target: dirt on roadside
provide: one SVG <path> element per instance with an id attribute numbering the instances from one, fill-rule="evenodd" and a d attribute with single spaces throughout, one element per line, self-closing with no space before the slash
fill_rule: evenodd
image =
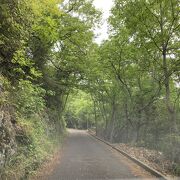
<path id="1" fill-rule="evenodd" d="M 176 178 L 173 174 L 172 169 L 172 162 L 165 157 L 162 152 L 156 151 L 157 150 L 152 150 L 142 147 L 135 147 L 127 144 L 121 143 L 116 143 L 118 144 L 113 144 L 115 147 L 123 151 L 124 151 L 131 156 L 139 160 L 153 168 L 160 172 L 166 176 L 168 176 Z"/>

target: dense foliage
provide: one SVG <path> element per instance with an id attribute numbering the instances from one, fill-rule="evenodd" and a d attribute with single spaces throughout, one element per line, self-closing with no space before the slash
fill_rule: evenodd
<path id="1" fill-rule="evenodd" d="M 0 133 L 2 138 L 0 138 L 0 170 L 1 175 L 0 179 L 12 178 L 15 172 L 16 178 L 27 178 L 30 172 L 34 170 L 47 158 L 48 154 L 53 153 L 65 130 L 65 121 L 62 115 L 70 91 L 81 81 L 84 70 L 83 64 L 86 62 L 93 40 L 93 29 L 98 21 L 100 14 L 94 7 L 91 0 L 84 1 L 80 0 L 75 1 L 71 0 L 67 1 L 55 0 L 25 0 L 21 1 L 15 0 L 0 0 L 0 92 L 2 97 L 0 99 L 0 113 L 6 114 L 0 122 Z M 10 116 L 12 118 L 5 118 Z"/>

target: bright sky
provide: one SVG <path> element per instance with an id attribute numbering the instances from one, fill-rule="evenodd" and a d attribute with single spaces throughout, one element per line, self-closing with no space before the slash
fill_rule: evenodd
<path id="1" fill-rule="evenodd" d="M 94 4 L 98 9 L 102 10 L 103 14 L 103 23 L 101 27 L 100 28 L 96 30 L 96 33 L 98 36 L 95 41 L 100 44 L 102 41 L 108 38 L 108 34 L 107 33 L 108 27 L 107 18 L 108 18 L 110 14 L 110 10 L 113 4 L 113 0 L 94 0 Z"/>

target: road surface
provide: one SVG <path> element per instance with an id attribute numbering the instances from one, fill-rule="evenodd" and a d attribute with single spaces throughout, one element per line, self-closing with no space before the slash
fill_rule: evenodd
<path id="1" fill-rule="evenodd" d="M 95 180 L 95 179 L 99 180 L 104 179 L 124 179 L 145 178 L 150 178 L 151 176 L 145 172 L 135 164 L 129 160 L 119 153 L 112 149 L 108 146 L 92 137 L 85 131 L 74 130 L 70 130 L 69 135 L 65 143 L 60 160 L 60 163 L 55 167 L 53 171 L 46 179 L 51 180 L 86 180 L 90 179 Z"/>

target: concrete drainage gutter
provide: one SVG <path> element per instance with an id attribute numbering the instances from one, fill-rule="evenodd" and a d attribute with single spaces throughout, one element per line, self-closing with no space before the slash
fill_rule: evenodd
<path id="1" fill-rule="evenodd" d="M 119 152 L 123 155 L 127 157 L 127 158 L 131 160 L 140 166 L 153 175 L 158 178 L 162 180 L 169 180 L 169 179 L 159 172 L 149 166 L 137 159 L 131 156 L 125 152 L 116 147 L 108 142 L 96 136 L 90 132 L 88 131 L 89 134 L 95 138 L 106 144 L 112 148 Z"/>

